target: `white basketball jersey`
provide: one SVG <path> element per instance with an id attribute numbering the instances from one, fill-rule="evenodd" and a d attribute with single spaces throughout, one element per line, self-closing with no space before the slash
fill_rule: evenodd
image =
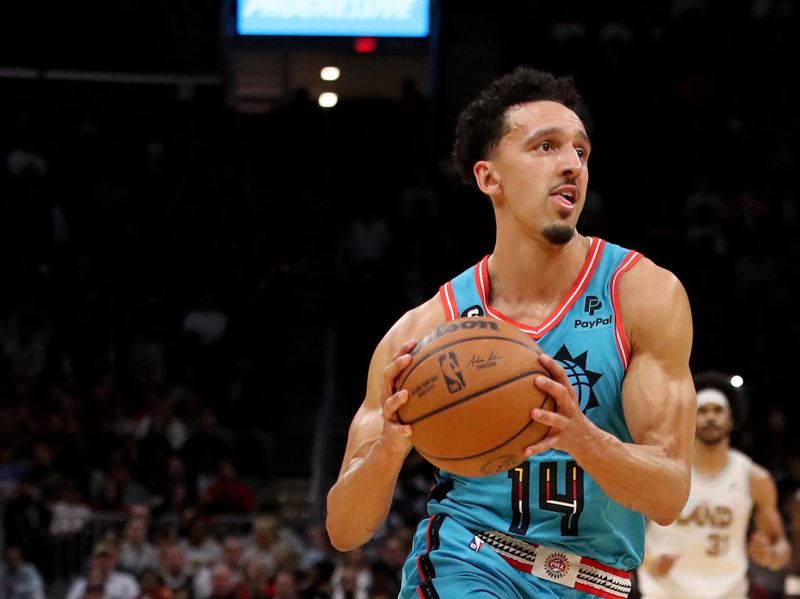
<path id="1" fill-rule="evenodd" d="M 750 473 L 752 462 L 749 457 L 735 450 L 729 450 L 727 464 L 719 474 L 712 478 L 704 476 L 693 468 L 690 497 L 679 519 L 671 525 L 663 527 L 649 520 L 647 527 L 645 550 L 645 561 L 661 554 L 676 554 L 680 556 L 669 573 L 662 577 L 651 576 L 644 566 L 638 570 L 639 590 L 645 599 L 717 599 L 748 596 L 747 570 L 748 566 L 747 535 L 752 509 L 752 500 L 750 492 Z"/>

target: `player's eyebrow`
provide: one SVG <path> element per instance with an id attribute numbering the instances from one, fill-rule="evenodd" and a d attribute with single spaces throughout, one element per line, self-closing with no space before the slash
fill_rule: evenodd
<path id="1" fill-rule="evenodd" d="M 564 129 L 557 127 L 551 127 L 549 128 L 539 129 L 530 134 L 524 141 L 524 145 L 527 145 L 536 139 L 545 138 L 558 135 L 566 135 Z M 590 138 L 582 129 L 577 132 L 578 137 L 590 148 L 592 144 Z"/>

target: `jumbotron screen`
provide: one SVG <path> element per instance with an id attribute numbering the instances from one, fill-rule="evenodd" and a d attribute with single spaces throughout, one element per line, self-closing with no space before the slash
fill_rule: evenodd
<path id="1" fill-rule="evenodd" d="M 240 35 L 287 36 L 405 37 L 422 38 L 429 34 L 430 16 L 430 0 L 238 0 L 237 11 L 237 30 Z"/>

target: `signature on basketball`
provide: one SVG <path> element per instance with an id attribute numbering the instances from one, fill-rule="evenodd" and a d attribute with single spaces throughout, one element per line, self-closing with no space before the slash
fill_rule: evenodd
<path id="1" fill-rule="evenodd" d="M 503 357 L 493 351 L 485 358 L 474 353 L 467 364 L 467 367 L 473 367 L 478 370 L 496 366 L 499 360 Z"/>

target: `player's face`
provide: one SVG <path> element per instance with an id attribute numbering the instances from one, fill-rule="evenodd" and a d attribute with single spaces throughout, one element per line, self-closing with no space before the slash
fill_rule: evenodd
<path id="1" fill-rule="evenodd" d="M 714 404 L 706 404 L 699 407 L 697 413 L 697 421 L 696 436 L 699 441 L 709 445 L 716 444 L 724 440 L 729 436 L 732 426 L 732 419 L 729 409 L 720 405 Z"/>
<path id="2" fill-rule="evenodd" d="M 488 163 L 497 180 L 496 193 L 492 197 L 495 205 L 509 208 L 507 215 L 534 234 L 540 234 L 553 244 L 563 244 L 571 239 L 586 197 L 588 182 L 588 161 L 591 145 L 582 122 L 576 113 L 559 103 L 550 101 L 537 101 L 511 107 L 506 112 L 506 131 Z"/>

